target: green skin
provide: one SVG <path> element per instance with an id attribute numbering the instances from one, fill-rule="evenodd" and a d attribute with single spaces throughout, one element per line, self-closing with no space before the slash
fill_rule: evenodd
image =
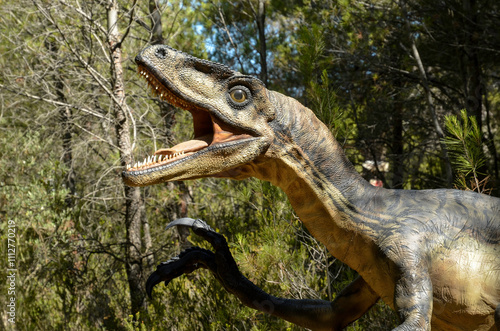
<path id="1" fill-rule="evenodd" d="M 453 330 L 500 330 L 500 199 L 476 193 L 454 190 L 392 190 L 371 186 L 355 170 L 325 125 L 318 120 L 312 112 L 294 99 L 266 89 L 258 79 L 240 74 L 223 65 L 195 58 L 166 46 L 159 45 L 146 48 L 136 58 L 141 73 L 161 98 L 192 113 L 195 139 L 154 153 L 162 160 L 147 160 L 143 164 L 129 165 L 122 178 L 128 186 L 144 186 L 168 181 L 212 177 L 239 179 L 254 177 L 271 182 L 286 193 L 294 209 L 311 234 L 326 246 L 331 254 L 358 272 L 360 276 L 330 302 L 321 300 L 286 300 L 272 297 L 242 280 L 240 284 L 224 273 L 223 259 L 216 259 L 207 252 L 192 252 L 184 255 L 212 270 L 227 290 L 238 296 L 245 305 L 267 312 L 296 324 L 315 330 L 340 330 L 360 317 L 380 299 L 399 313 L 401 323 L 397 330 Z M 270 300 L 273 310 L 261 304 Z M 185 272 L 196 269 L 195 264 Z"/>

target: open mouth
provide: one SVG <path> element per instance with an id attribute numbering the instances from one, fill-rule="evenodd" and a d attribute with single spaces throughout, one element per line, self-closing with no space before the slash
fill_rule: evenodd
<path id="1" fill-rule="evenodd" d="M 213 146 L 231 143 L 241 140 L 253 138 L 250 134 L 232 132 L 224 124 L 219 122 L 212 117 L 208 111 L 195 103 L 187 101 L 181 97 L 180 92 L 167 88 L 153 73 L 144 66 L 139 63 L 138 70 L 139 74 L 146 79 L 154 94 L 172 105 L 188 111 L 192 114 L 193 119 L 194 135 L 193 139 L 179 144 L 169 148 L 163 148 L 156 151 L 141 162 L 127 165 L 126 172 L 130 173 L 148 171 L 155 171 L 156 168 L 163 168 L 170 164 L 209 148 Z"/>

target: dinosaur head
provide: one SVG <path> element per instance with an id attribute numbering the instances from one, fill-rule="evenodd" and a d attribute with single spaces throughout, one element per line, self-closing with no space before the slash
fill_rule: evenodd
<path id="1" fill-rule="evenodd" d="M 193 116 L 194 135 L 193 139 L 169 148 L 163 148 L 156 151 L 141 162 L 129 165 L 123 173 L 123 181 L 130 186 L 145 186 L 173 180 L 184 180 L 205 177 L 241 177 L 238 168 L 247 165 L 265 152 L 271 143 L 272 132 L 268 124 L 275 116 L 268 97 L 268 91 L 258 79 L 240 74 L 221 64 L 199 59 L 163 45 L 156 45 L 145 48 L 136 58 L 139 72 L 148 82 L 153 91 L 157 96 L 175 106 L 189 111 Z"/>

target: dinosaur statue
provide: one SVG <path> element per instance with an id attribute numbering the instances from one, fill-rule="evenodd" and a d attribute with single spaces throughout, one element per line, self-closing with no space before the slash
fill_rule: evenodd
<path id="1" fill-rule="evenodd" d="M 500 199 L 478 193 L 455 190 L 394 190 L 371 186 L 357 173 L 326 126 L 319 121 L 311 111 L 294 99 L 266 89 L 259 79 L 239 73 L 223 65 L 196 58 L 163 45 L 146 47 L 136 58 L 139 72 L 161 99 L 192 113 L 194 127 L 194 139 L 172 147 L 158 150 L 142 162 L 127 166 L 122 178 L 127 185 L 144 186 L 169 181 L 213 177 L 243 179 L 251 176 L 271 182 L 286 193 L 294 209 L 310 233 L 327 247 L 331 254 L 358 272 L 359 277 L 338 294 L 334 301 L 280 299 L 264 292 L 241 275 L 223 237 L 199 220 L 186 219 L 174 221 L 173 225 L 186 225 L 213 245 L 215 252 L 194 247 L 183 252 L 176 258 L 158 266 L 147 284 L 149 293 L 154 285 L 200 268 L 208 268 L 228 291 L 237 296 L 243 304 L 313 330 L 340 330 L 360 317 L 381 299 L 399 314 L 401 323 L 395 330 L 452 330 L 500 330 Z"/>

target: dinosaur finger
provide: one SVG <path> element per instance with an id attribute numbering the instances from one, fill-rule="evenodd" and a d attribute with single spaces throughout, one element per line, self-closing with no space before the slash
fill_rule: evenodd
<path id="1" fill-rule="evenodd" d="M 205 222 L 200 219 L 185 218 L 181 218 L 175 220 L 167 225 L 166 230 L 175 226 L 187 226 L 191 228 L 194 233 L 202 237 L 206 240 L 213 246 L 215 250 L 219 250 L 227 247 L 227 243 L 223 235 L 218 233 Z"/>
<path id="2" fill-rule="evenodd" d="M 164 281 L 166 286 L 172 280 L 184 274 L 188 274 L 200 268 L 206 268 L 216 271 L 214 253 L 198 247 L 192 247 L 182 252 L 180 255 L 158 265 L 156 271 L 150 275 L 146 283 L 146 291 L 149 297 L 152 298 L 152 291 L 154 287 L 161 282 Z"/>
<path id="3" fill-rule="evenodd" d="M 152 299 L 152 291 L 154 287 L 162 281 L 160 274 L 155 271 L 148 277 L 146 284 L 146 292 L 149 298 Z"/>
<path id="4" fill-rule="evenodd" d="M 194 230 L 200 229 L 202 230 L 215 232 L 207 223 L 200 219 L 184 218 L 180 218 L 173 221 L 167 225 L 166 229 L 169 229 L 175 226 L 186 226 L 190 227 Z"/>
<path id="5" fill-rule="evenodd" d="M 199 235 L 210 243 L 215 250 L 216 260 L 220 270 L 226 270 L 226 272 L 232 271 L 231 274 L 235 274 L 239 273 L 237 265 L 230 251 L 225 237 L 211 228 L 207 223 L 200 219 L 184 218 L 175 220 L 167 225 L 167 229 L 176 226 L 187 226 L 191 228 L 195 234 Z"/>

